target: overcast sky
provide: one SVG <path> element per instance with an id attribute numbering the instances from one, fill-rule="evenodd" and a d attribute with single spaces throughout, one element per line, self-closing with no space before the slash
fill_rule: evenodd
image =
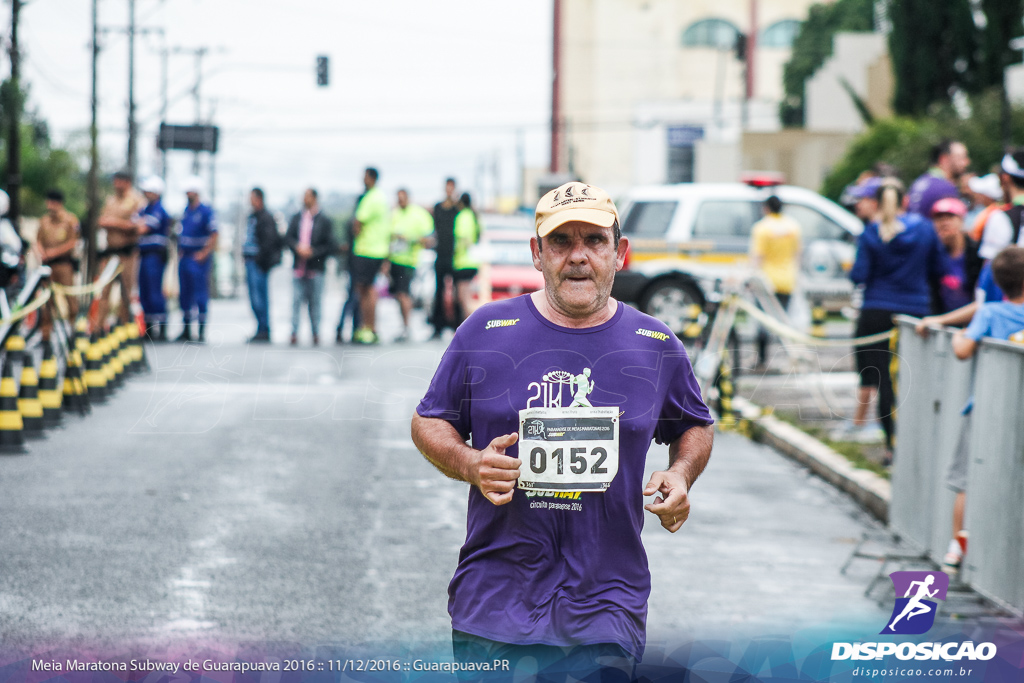
<path id="1" fill-rule="evenodd" d="M 211 49 L 203 62 L 202 115 L 222 128 L 216 187 L 218 204 L 224 205 L 258 183 L 275 206 L 312 185 L 324 192 L 361 190 L 362 167 L 373 164 L 380 169 L 382 187 L 390 193 L 400 186 L 409 187 L 416 202 L 436 201 L 446 175 L 458 176 L 461 187 L 491 195 L 494 158 L 504 193 L 513 194 L 518 186 L 517 130 L 521 130 L 527 166 L 546 166 L 551 73 L 551 0 L 277 0 L 135 0 L 138 27 L 164 29 L 164 38 L 152 33 L 136 39 L 136 87 L 140 175 L 159 170 L 155 141 L 161 102 L 161 46 Z M 85 147 L 89 120 L 91 0 L 27 0 L 19 34 L 25 58 L 22 77 L 31 85 L 30 101 L 50 124 L 55 143 Z M 106 171 L 123 165 L 126 158 L 128 44 L 122 32 L 103 35 L 99 69 L 101 149 Z M 169 60 L 169 123 L 194 122 L 195 58 L 189 54 L 173 54 Z M 191 169 L 191 153 L 178 152 L 171 155 L 167 202 L 172 208 L 183 203 L 176 188 Z M 128 0 L 99 0 L 100 26 L 116 28 L 126 26 Z M 330 56 L 330 86 L 318 89 L 315 82 L 315 58 L 320 53 Z M 487 165 L 486 186 L 478 187 L 481 166 Z M 210 174 L 204 157 L 202 176 Z"/>

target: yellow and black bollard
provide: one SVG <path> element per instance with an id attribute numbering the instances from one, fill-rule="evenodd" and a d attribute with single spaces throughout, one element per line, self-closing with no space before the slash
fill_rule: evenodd
<path id="1" fill-rule="evenodd" d="M 39 398 L 39 383 L 32 356 L 25 351 L 25 343 L 23 338 L 16 334 L 12 334 L 8 339 L 6 347 L 10 359 L 20 357 L 22 366 L 18 395 L 18 409 L 21 415 L 24 432 L 26 436 L 34 436 L 41 435 L 44 427 L 43 412 L 42 404 Z"/>
<path id="2" fill-rule="evenodd" d="M 104 370 L 103 363 L 104 358 L 103 349 L 97 337 L 94 335 L 87 345 L 85 368 L 85 382 L 88 397 L 90 401 L 104 401 L 108 394 L 107 374 Z"/>
<path id="3" fill-rule="evenodd" d="M 113 331 L 117 349 L 117 356 L 120 367 L 120 371 L 119 384 L 123 383 L 129 374 L 133 373 L 132 360 L 132 354 L 129 348 L 128 341 L 128 334 L 126 328 L 126 324 L 121 324 Z"/>
<path id="4" fill-rule="evenodd" d="M 719 426 L 722 431 L 728 431 L 735 428 L 738 422 L 736 413 L 733 403 L 735 392 L 731 369 L 728 363 L 723 359 L 720 363 L 718 376 L 715 383 L 718 390 L 718 400 L 717 411 L 719 415 Z"/>
<path id="5" fill-rule="evenodd" d="M 811 315 L 812 315 L 811 336 L 818 338 L 824 338 L 826 335 L 825 323 L 827 318 L 827 313 L 820 298 L 813 301 Z"/>
<path id="6" fill-rule="evenodd" d="M 72 387 L 77 398 L 76 409 L 83 414 L 90 410 L 89 400 L 90 396 L 86 380 L 86 367 L 84 363 L 90 345 L 87 334 L 83 329 L 76 332 L 68 363 L 73 369 L 72 382 Z"/>
<path id="7" fill-rule="evenodd" d="M 687 321 L 683 333 L 684 339 L 689 340 L 693 340 L 699 337 L 702 331 L 700 323 L 700 316 L 703 308 L 698 304 L 694 303 L 688 305 L 686 311 Z"/>
<path id="8" fill-rule="evenodd" d="M 117 387 L 118 374 L 115 365 L 115 361 L 114 342 L 112 333 L 108 331 L 100 340 L 100 345 L 103 355 L 103 371 L 107 381 L 108 393 L 112 393 Z"/>
<path id="9" fill-rule="evenodd" d="M 125 377 L 132 375 L 136 372 L 134 347 L 131 342 L 129 330 L 133 323 L 124 323 L 119 328 L 118 332 L 121 345 L 121 357 L 124 368 Z"/>
<path id="10" fill-rule="evenodd" d="M 0 375 L 0 452 L 11 453 L 19 453 L 24 452 L 24 445 L 23 422 L 18 407 L 18 392 L 12 369 L 12 355 L 8 354 L 3 363 L 2 375 Z"/>
<path id="11" fill-rule="evenodd" d="M 89 413 L 90 408 L 87 388 L 85 383 L 82 352 L 78 347 L 83 347 L 88 350 L 88 340 L 76 336 L 75 347 L 70 352 L 66 363 L 65 376 L 65 398 L 70 393 L 73 397 L 72 407 L 81 414 Z"/>
<path id="12" fill-rule="evenodd" d="M 127 330 L 129 342 L 132 348 L 133 368 L 134 372 L 139 373 L 144 372 L 146 365 L 145 350 L 139 330 L 139 326 L 133 323 L 129 323 Z"/>
<path id="13" fill-rule="evenodd" d="M 69 410 L 73 410 L 81 412 L 81 407 L 79 403 L 79 398 L 77 394 L 71 361 L 71 355 L 70 352 L 65 363 L 65 370 L 62 385 L 63 405 Z"/>
<path id="14" fill-rule="evenodd" d="M 43 342 L 43 355 L 39 373 L 39 397 L 43 410 L 43 419 L 46 426 L 55 426 L 59 424 L 62 416 L 63 400 L 63 394 L 58 388 L 58 364 L 53 352 L 52 347 L 49 342 Z"/>

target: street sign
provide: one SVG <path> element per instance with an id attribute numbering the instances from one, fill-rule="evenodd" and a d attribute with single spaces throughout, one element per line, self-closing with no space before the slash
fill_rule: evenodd
<path id="1" fill-rule="evenodd" d="M 219 134 L 219 127 L 210 125 L 173 125 L 161 123 L 157 142 L 159 150 L 181 150 L 216 153 L 218 148 Z"/>
<path id="2" fill-rule="evenodd" d="M 695 142 L 704 138 L 705 131 L 702 126 L 688 125 L 681 125 L 667 127 L 668 146 L 673 148 L 682 147 L 689 147 L 694 146 Z"/>
<path id="3" fill-rule="evenodd" d="M 329 56 L 321 55 L 316 57 L 316 71 L 317 85 L 320 87 L 326 87 L 329 83 Z"/>

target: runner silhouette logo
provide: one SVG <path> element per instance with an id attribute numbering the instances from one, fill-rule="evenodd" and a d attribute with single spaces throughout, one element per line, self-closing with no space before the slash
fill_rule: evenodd
<path id="1" fill-rule="evenodd" d="M 949 584 L 949 575 L 938 571 L 897 571 L 889 574 L 895 589 L 896 599 L 894 608 L 886 626 L 880 633 L 887 634 L 917 635 L 925 633 L 933 626 L 938 607 L 937 599 L 945 601 Z"/>

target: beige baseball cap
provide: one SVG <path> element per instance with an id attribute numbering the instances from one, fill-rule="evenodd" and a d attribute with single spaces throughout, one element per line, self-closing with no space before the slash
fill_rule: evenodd
<path id="1" fill-rule="evenodd" d="M 618 214 L 615 206 L 609 195 L 599 188 L 580 182 L 569 182 L 545 194 L 538 203 L 535 214 L 535 221 L 538 236 L 545 237 L 558 227 L 568 222 L 579 221 L 603 227 L 611 227 L 618 219 Z"/>

